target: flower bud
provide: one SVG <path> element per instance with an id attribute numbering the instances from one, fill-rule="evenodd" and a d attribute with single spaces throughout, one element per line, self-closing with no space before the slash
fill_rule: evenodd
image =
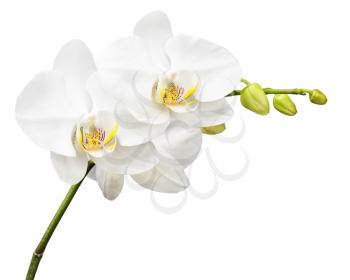
<path id="1" fill-rule="evenodd" d="M 240 100 L 242 105 L 246 108 L 258 114 L 263 115 L 267 115 L 269 112 L 269 102 L 266 95 L 264 91 L 260 85 L 256 83 L 249 85 L 242 90 L 241 93 Z"/>
<path id="2" fill-rule="evenodd" d="M 286 94 L 277 94 L 274 96 L 273 103 L 275 109 L 284 114 L 290 116 L 294 116 L 297 112 L 296 106 L 295 105 L 291 98 Z"/>
<path id="3" fill-rule="evenodd" d="M 208 127 L 202 127 L 201 130 L 203 134 L 215 135 L 221 133 L 226 129 L 225 124 L 225 123 L 217 125 Z"/>
<path id="4" fill-rule="evenodd" d="M 327 103 L 327 99 L 326 95 L 319 90 L 317 89 L 313 90 L 312 91 L 309 95 L 309 98 L 312 103 L 320 105 L 323 105 Z"/>

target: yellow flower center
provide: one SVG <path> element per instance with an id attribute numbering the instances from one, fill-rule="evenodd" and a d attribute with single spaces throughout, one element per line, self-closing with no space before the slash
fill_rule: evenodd
<path id="1" fill-rule="evenodd" d="M 194 74 L 187 72 L 183 71 L 181 72 L 177 72 L 163 76 L 161 79 L 156 81 L 152 89 L 152 95 L 154 100 L 159 103 L 163 104 L 167 106 L 186 105 L 192 104 L 195 100 L 193 95 L 196 91 L 198 86 L 198 82 L 197 78 Z M 189 78 L 191 79 L 189 83 Z"/>
<path id="2" fill-rule="evenodd" d="M 87 153 L 93 156 L 98 157 L 103 156 L 107 152 L 112 152 L 115 148 L 117 143 L 116 138 L 117 133 L 118 129 L 118 123 L 113 119 L 115 118 L 104 112 L 96 115 L 90 115 L 83 119 L 83 120 L 79 125 L 76 132 L 76 137 L 77 141 L 82 149 Z"/>

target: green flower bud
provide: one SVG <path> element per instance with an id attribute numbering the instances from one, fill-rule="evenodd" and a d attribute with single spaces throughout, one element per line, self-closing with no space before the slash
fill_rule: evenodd
<path id="1" fill-rule="evenodd" d="M 274 96 L 273 103 L 275 109 L 284 114 L 290 116 L 294 116 L 297 112 L 296 106 L 295 105 L 291 98 L 286 94 L 277 94 Z"/>
<path id="2" fill-rule="evenodd" d="M 319 90 L 317 89 L 313 90 L 312 91 L 309 95 L 309 98 L 312 103 L 320 105 L 323 105 L 327 103 L 327 99 L 326 95 Z"/>
<path id="3" fill-rule="evenodd" d="M 246 108 L 258 114 L 263 115 L 267 115 L 269 112 L 269 102 L 267 97 L 264 91 L 260 85 L 256 83 L 249 85 L 246 87 L 241 91 L 240 100 L 242 105 Z"/>
<path id="4" fill-rule="evenodd" d="M 217 125 L 208 127 L 202 127 L 201 130 L 203 134 L 215 135 L 221 133 L 226 129 L 225 124 L 225 123 Z"/>

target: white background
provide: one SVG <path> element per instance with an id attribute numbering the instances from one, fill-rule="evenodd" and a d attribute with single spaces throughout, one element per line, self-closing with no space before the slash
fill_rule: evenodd
<path id="1" fill-rule="evenodd" d="M 119 198 L 112 202 L 104 199 L 97 185 L 89 179 L 84 183 L 49 244 L 36 278 L 41 280 L 74 279 L 202 279 L 279 279 L 350 279 L 350 193 L 349 164 L 350 148 L 349 119 L 350 97 L 349 73 L 350 57 L 350 19 L 347 1 L 272 1 L 188 1 L 133 1 L 62 1 L 11 1 L 3 0 L 0 4 L 0 112 L 1 116 L 0 257 L 0 280 L 23 279 L 33 250 L 68 188 L 56 175 L 51 165 L 48 152 L 36 147 L 17 126 L 14 117 L 14 105 L 17 96 L 34 74 L 42 70 L 50 69 L 56 53 L 65 42 L 74 38 L 83 39 L 95 54 L 116 38 L 130 34 L 136 21 L 146 13 L 155 9 L 161 9 L 168 13 L 175 33 L 185 33 L 200 36 L 224 46 L 234 53 L 241 63 L 245 77 L 264 86 L 321 88 L 328 96 L 330 102 L 324 107 L 309 103 L 307 97 L 294 97 L 299 113 L 294 117 L 286 117 L 273 110 L 269 116 L 262 117 L 245 110 L 237 103 L 234 111 L 244 119 L 246 129 L 243 138 L 238 142 L 225 145 L 206 136 L 205 145 L 215 157 L 216 164 L 225 172 L 238 171 L 242 163 L 242 148 L 247 152 L 250 164 L 248 170 L 240 180 L 230 181 L 220 180 L 217 193 L 204 201 L 187 191 L 187 200 L 182 210 L 170 215 L 157 210 L 152 203 L 149 191 L 139 191 L 126 186 Z M 211 175 L 197 166 L 197 176 L 193 173 L 194 187 L 201 192 L 210 189 Z M 181 199 L 182 195 L 156 195 L 157 200 L 167 206 L 176 204 Z M 241 124 L 236 118 L 227 125 L 232 130 Z M 198 170 L 203 170 L 201 179 Z"/>

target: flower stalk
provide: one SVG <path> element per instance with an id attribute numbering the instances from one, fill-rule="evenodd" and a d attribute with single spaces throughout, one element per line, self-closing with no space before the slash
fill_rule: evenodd
<path id="1" fill-rule="evenodd" d="M 276 110 L 283 114 L 290 116 L 294 116 L 297 112 L 297 109 L 293 101 L 289 95 L 309 95 L 310 102 L 315 104 L 322 105 L 327 104 L 327 98 L 325 94 L 321 91 L 317 89 L 310 90 L 303 88 L 284 89 L 262 88 L 259 84 L 255 83 L 251 84 L 248 80 L 242 78 L 241 83 L 245 84 L 245 88 L 238 90 L 234 90 L 230 93 L 226 95 L 226 97 L 235 96 L 240 96 L 240 100 L 242 105 L 247 109 L 257 114 L 262 115 L 267 115 L 269 112 L 269 102 L 267 96 L 269 94 L 274 95 L 273 104 Z"/>
<path id="2" fill-rule="evenodd" d="M 279 89 L 267 88 L 263 88 L 263 90 L 267 95 L 270 94 L 285 94 L 300 95 L 304 95 L 311 94 L 312 91 L 307 89 L 302 88 L 286 89 Z M 233 96 L 237 96 L 241 95 L 242 90 L 234 90 L 225 97 L 228 97 Z"/>
<path id="3" fill-rule="evenodd" d="M 32 256 L 31 262 L 27 273 L 26 280 L 34 280 L 37 270 L 46 248 L 48 243 L 50 240 L 56 228 L 71 202 L 79 188 L 82 183 L 87 175 L 94 166 L 95 164 L 90 161 L 85 175 L 80 182 L 76 184 L 71 186 L 69 190 L 57 211 L 46 230 L 43 236 L 35 250 Z"/>

